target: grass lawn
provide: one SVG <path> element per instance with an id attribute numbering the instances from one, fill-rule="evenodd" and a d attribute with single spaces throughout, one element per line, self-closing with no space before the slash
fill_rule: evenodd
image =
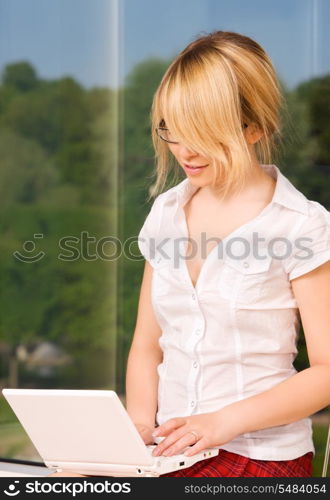
<path id="1" fill-rule="evenodd" d="M 323 423 L 316 423 L 313 419 L 313 437 L 316 454 L 313 461 L 313 477 L 321 477 L 323 465 L 325 449 L 327 438 L 328 432 L 328 428 L 329 424 Z M 330 477 L 330 471 L 329 473 L 330 466 L 328 465 L 327 477 Z"/>

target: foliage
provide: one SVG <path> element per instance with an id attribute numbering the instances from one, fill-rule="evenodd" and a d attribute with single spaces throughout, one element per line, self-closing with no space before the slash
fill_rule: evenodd
<path id="1" fill-rule="evenodd" d="M 116 214 L 113 196 L 115 185 L 111 183 L 113 176 L 113 130 L 106 125 L 112 120 L 114 102 L 113 91 L 106 89 L 96 89 L 86 92 L 70 77 L 49 83 L 37 78 L 31 85 L 31 73 L 22 62 L 5 68 L 0 91 L 2 99 L 0 118 L 1 129 L 0 146 L 2 161 L 0 172 L 1 218 L 0 222 L 1 238 L 0 242 L 1 256 L 0 272 L 2 287 L 0 299 L 1 322 L 0 329 L 0 342 L 2 346 L 10 346 L 11 356 L 15 359 L 17 346 L 50 340 L 62 346 L 74 360 L 71 378 L 65 382 L 71 386 L 74 380 L 87 386 L 92 382 L 100 386 L 114 380 L 114 368 L 109 369 L 109 359 L 115 359 L 115 262 L 99 254 L 96 247 L 100 239 L 113 234 Z M 13 255 L 17 251 L 27 260 L 41 251 L 46 255 L 35 262 L 22 261 Z M 100 358 L 100 350 L 103 357 L 103 369 L 92 363 L 93 357 Z M 61 250 L 62 238 L 70 238 L 72 242 L 65 244 L 71 249 Z M 83 241 L 84 233 L 95 240 L 91 242 Z M 35 252 L 30 252 L 27 245 L 36 246 Z M 109 253 L 109 248 L 104 245 L 104 251 Z M 42 235 L 39 240 L 33 235 Z"/>

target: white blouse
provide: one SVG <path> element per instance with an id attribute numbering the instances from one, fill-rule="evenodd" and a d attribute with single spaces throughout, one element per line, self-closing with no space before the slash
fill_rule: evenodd
<path id="1" fill-rule="evenodd" d="M 192 283 L 185 260 L 188 232 L 183 206 L 198 188 L 190 183 L 188 178 L 156 197 L 138 236 L 139 250 L 153 267 L 151 301 L 162 332 L 159 342 L 163 352 L 163 361 L 158 365 L 159 383 L 156 421 L 159 425 L 171 418 L 215 411 L 234 402 L 263 392 L 298 372 L 292 365 L 297 353 L 296 343 L 299 330 L 298 309 L 290 280 L 310 271 L 330 259 L 330 212 L 318 202 L 306 198 L 281 172 L 276 165 L 261 165 L 277 182 L 272 200 L 258 215 L 232 232 L 213 248 L 204 261 L 195 288 Z M 312 437 L 312 420 L 308 417 L 292 423 L 242 434 L 219 447 L 254 459 L 273 460 L 289 460 L 315 450 Z"/>

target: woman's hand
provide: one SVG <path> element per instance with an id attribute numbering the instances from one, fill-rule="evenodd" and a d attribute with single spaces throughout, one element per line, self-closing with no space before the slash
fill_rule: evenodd
<path id="1" fill-rule="evenodd" d="M 171 419 L 159 426 L 153 434 L 153 436 L 165 436 L 161 443 L 153 450 L 153 456 L 163 455 L 168 456 L 181 453 L 184 448 L 191 445 L 191 448 L 186 450 L 184 454 L 187 456 L 191 456 L 207 448 L 219 446 L 232 440 L 241 433 L 235 419 L 230 416 L 225 409 L 214 412 L 189 416 L 190 417 L 179 417 Z"/>
<path id="2" fill-rule="evenodd" d="M 135 426 L 137 429 L 143 440 L 146 445 L 150 444 L 154 444 L 154 439 L 152 434 L 155 429 L 154 427 L 150 427 L 146 425 L 142 424 L 135 424 Z"/>

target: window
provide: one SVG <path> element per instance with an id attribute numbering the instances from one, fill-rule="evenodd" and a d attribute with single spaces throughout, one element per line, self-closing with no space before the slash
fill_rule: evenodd
<path id="1" fill-rule="evenodd" d="M 149 113 L 153 94 L 166 68 L 176 54 L 197 35 L 217 29 L 241 32 L 256 39 L 268 52 L 274 63 L 286 94 L 291 120 L 284 123 L 285 148 L 278 160 L 283 171 L 310 198 L 330 208 L 329 189 L 330 150 L 328 145 L 330 84 L 329 31 L 326 24 L 330 8 L 328 0 L 299 0 L 270 2 L 235 0 L 226 1 L 206 0 L 183 1 L 127 0 L 29 0 L 0 0 L 0 66 L 1 70 L 0 107 L 1 135 L 0 202 L 1 206 L 0 387 L 94 388 L 115 389 L 124 397 L 126 360 L 135 324 L 138 295 L 143 266 L 137 245 L 128 245 L 137 235 L 148 209 L 146 200 L 154 164 L 149 122 Z M 41 460 L 4 400 L 0 396 L 0 457 Z M 319 425 L 315 434 L 317 451 L 323 453 L 327 427 Z M 302 336 L 302 353 L 296 360 L 297 370 L 307 365 Z"/>

